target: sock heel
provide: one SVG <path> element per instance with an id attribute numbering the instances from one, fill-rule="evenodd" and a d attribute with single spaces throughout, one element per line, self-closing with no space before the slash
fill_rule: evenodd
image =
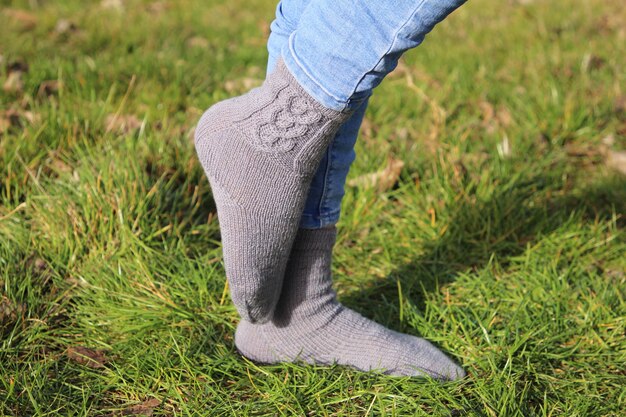
<path id="1" fill-rule="evenodd" d="M 253 362 L 260 364 L 270 364 L 278 362 L 277 356 L 271 347 L 266 343 L 265 338 L 262 334 L 258 325 L 251 324 L 244 320 L 242 320 L 237 327 L 235 334 L 235 347 L 240 354 Z"/>

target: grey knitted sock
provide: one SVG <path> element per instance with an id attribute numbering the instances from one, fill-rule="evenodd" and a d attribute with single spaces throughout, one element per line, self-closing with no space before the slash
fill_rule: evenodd
<path id="1" fill-rule="evenodd" d="M 222 239 L 224 260 L 232 298 L 241 316 L 252 323 L 268 321 L 279 297 L 285 268 L 312 177 L 320 162 L 321 158 L 341 123 L 349 117 L 349 113 L 333 111 L 322 106 L 303 90 L 281 61 L 261 86 L 244 95 L 218 103 L 205 112 L 197 126 L 195 136 L 196 151 L 209 180 L 217 207 Z"/>
<path id="2" fill-rule="evenodd" d="M 396 376 L 428 376 L 438 379 L 458 379 L 464 376 L 465 372 L 429 342 L 423 339 L 393 331 L 367 319 L 337 302 L 332 286 L 330 267 L 332 248 L 335 242 L 336 231 L 334 227 L 318 230 L 300 229 L 295 241 L 285 275 L 285 280 L 280 300 L 276 308 L 272 321 L 264 324 L 253 324 L 245 320 L 241 321 L 236 331 L 235 342 L 240 353 L 252 360 L 264 363 L 303 361 L 307 363 L 347 365 L 363 371 L 378 370 Z"/>

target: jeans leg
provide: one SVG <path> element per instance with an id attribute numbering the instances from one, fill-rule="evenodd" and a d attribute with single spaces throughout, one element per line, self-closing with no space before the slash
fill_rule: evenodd
<path id="1" fill-rule="evenodd" d="M 281 55 L 282 48 L 287 44 L 289 37 L 295 30 L 305 9 L 312 0 L 283 0 L 278 3 L 276 10 L 275 19 L 271 24 L 270 29 L 270 35 L 268 41 L 267 48 L 269 53 L 267 69 L 267 74 L 272 71 Z"/>
<path id="2" fill-rule="evenodd" d="M 354 147 L 367 106 L 367 100 L 354 110 L 355 111 L 349 120 L 340 128 L 324 156 L 316 173 L 313 178 L 301 220 L 300 227 L 310 229 L 322 228 L 336 223 L 339 219 L 342 200 L 346 178 L 351 165 L 355 157 Z M 271 25 L 271 33 L 267 44 L 269 55 L 267 73 L 272 71 L 281 55 L 281 51 L 288 43 L 290 35 L 295 31 L 300 19 L 306 8 L 312 0 L 282 0 L 278 5 L 276 11 L 276 18 Z"/>
<path id="3" fill-rule="evenodd" d="M 282 48 L 282 56 L 287 67 L 304 89 L 326 107 L 339 111 L 349 108 L 356 108 L 371 95 L 372 90 L 395 68 L 402 53 L 419 45 L 433 27 L 466 1 L 464 0 L 312 0 L 302 13 L 295 31 L 290 34 L 288 43 Z"/>
<path id="4" fill-rule="evenodd" d="M 322 160 L 311 184 L 300 225 L 301 228 L 314 229 L 326 227 L 337 223 L 340 216 L 341 202 L 345 192 L 346 179 L 351 165 L 355 158 L 354 147 L 363 118 L 365 114 L 368 103 L 366 99 L 354 112 L 348 121 L 342 125 Z"/>

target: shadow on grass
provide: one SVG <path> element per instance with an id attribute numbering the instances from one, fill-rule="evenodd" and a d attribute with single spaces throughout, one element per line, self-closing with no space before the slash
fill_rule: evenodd
<path id="1" fill-rule="evenodd" d="M 425 244 L 425 253 L 394 271 L 386 278 L 377 281 L 366 288 L 348 293 L 340 299 L 343 303 L 371 317 L 368 313 L 381 304 L 395 304 L 394 313 L 399 315 L 397 279 L 401 283 L 404 296 L 411 300 L 420 311 L 424 310 L 425 293 L 437 291 L 439 287 L 454 281 L 461 271 L 482 269 L 493 256 L 503 265 L 507 265 L 507 259 L 522 254 L 528 245 L 553 232 L 576 213 L 583 222 L 609 221 L 617 214 L 617 227 L 621 229 L 626 225 L 626 179 L 615 176 L 581 190 L 575 190 L 565 195 L 558 195 L 568 191 L 558 178 L 544 175 L 522 178 L 510 186 L 498 190 L 487 200 L 477 201 L 467 198 L 458 202 L 448 228 L 441 238 Z M 399 317 L 386 315 L 389 326 L 400 323 Z"/>
<path id="2" fill-rule="evenodd" d="M 199 162 L 195 162 L 191 169 L 174 165 L 170 166 L 159 163 L 153 160 L 148 160 L 143 168 L 147 176 L 146 189 L 154 189 L 153 198 L 148 200 L 147 211 L 153 214 L 154 218 L 160 225 L 159 230 L 171 229 L 173 233 L 186 240 L 190 246 L 203 246 L 208 242 L 219 239 L 219 231 L 216 224 L 209 224 L 217 221 L 216 216 L 216 208 L 208 182 L 199 166 Z M 166 233 L 156 238 L 158 243 L 168 238 Z"/>

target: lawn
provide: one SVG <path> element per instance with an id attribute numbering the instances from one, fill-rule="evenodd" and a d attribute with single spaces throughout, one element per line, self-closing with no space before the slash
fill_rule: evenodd
<path id="1" fill-rule="evenodd" d="M 339 301 L 386 326 L 432 340 L 468 371 L 467 379 L 452 383 L 361 373 L 337 366 L 257 365 L 238 356 L 232 341 L 238 318 L 225 287 L 218 223 L 208 183 L 195 156 L 192 131 L 203 110 L 215 102 L 247 91 L 264 78 L 266 40 L 275 5 L 274 0 L 102 0 L 0 0 L 0 253 L 0 416 L 230 415 L 239 416 L 626 416 L 626 11 L 621 1 L 583 0 L 472 0 L 435 29 L 422 46 L 406 55 L 397 70 L 376 90 L 363 125 L 344 203 L 334 261 L 334 274 Z M 373 173 L 384 179 L 373 186 L 362 180 Z"/>

